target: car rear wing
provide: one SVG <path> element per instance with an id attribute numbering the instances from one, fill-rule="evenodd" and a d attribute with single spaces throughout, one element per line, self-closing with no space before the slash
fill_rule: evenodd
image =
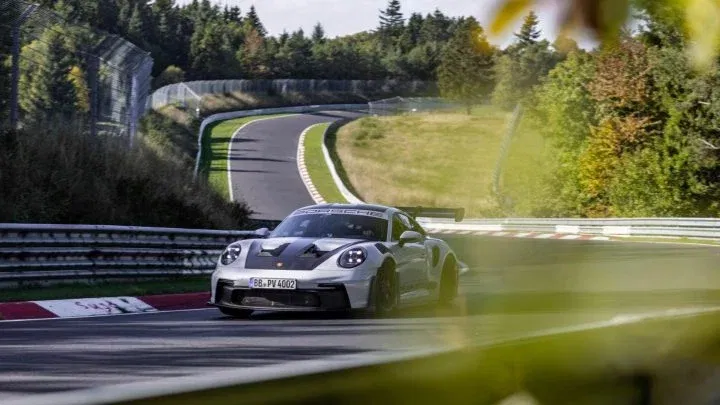
<path id="1" fill-rule="evenodd" d="M 449 218 L 453 219 L 457 222 L 461 222 L 464 218 L 465 212 L 465 208 L 439 208 L 417 207 L 397 207 L 398 209 L 403 211 L 415 218 L 419 217 L 436 218 Z"/>

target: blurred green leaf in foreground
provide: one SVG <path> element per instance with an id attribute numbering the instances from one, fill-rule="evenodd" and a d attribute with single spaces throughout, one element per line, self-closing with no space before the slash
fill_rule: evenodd
<path id="1" fill-rule="evenodd" d="M 638 11 L 652 14 L 661 9 L 671 9 L 677 12 L 676 22 L 688 38 L 688 51 L 696 67 L 700 69 L 707 69 L 713 65 L 720 50 L 720 0 L 564 0 L 560 2 L 564 7 L 564 13 L 561 17 L 564 32 L 580 29 L 589 30 L 599 41 L 606 43 L 615 40 L 633 11 Z M 498 4 L 490 30 L 491 34 L 498 34 L 505 31 L 530 9 L 549 2 L 549 0 L 502 0 Z"/>

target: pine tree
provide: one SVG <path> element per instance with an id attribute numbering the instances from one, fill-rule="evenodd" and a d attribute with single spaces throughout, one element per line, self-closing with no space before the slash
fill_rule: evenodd
<path id="1" fill-rule="evenodd" d="M 253 4 L 250 9 L 247 15 L 244 20 L 244 25 L 246 28 L 246 32 L 250 32 L 250 29 L 255 30 L 257 34 L 264 38 L 268 33 L 262 24 Z"/>
<path id="2" fill-rule="evenodd" d="M 142 47 L 145 41 L 145 27 L 143 15 L 139 4 L 136 4 L 131 15 L 130 19 L 128 23 L 127 32 L 128 38 L 135 44 Z"/>
<path id="3" fill-rule="evenodd" d="M 319 21 L 314 27 L 311 39 L 312 38 L 313 43 L 317 44 L 325 42 L 325 32 L 323 27 L 321 23 Z"/>
<path id="4" fill-rule="evenodd" d="M 24 119 L 28 122 L 41 122 L 57 117 L 71 118 L 75 113 L 75 107 L 78 102 L 76 88 L 69 77 L 73 64 L 70 52 L 66 49 L 64 39 L 66 32 L 62 26 L 54 26 L 49 29 L 45 30 L 39 39 L 23 47 L 21 62 L 21 76 L 19 85 L 20 97 L 20 105 L 25 115 Z"/>
<path id="5" fill-rule="evenodd" d="M 418 13 L 413 13 L 409 19 L 407 25 L 404 29 L 399 41 L 402 50 L 407 53 L 416 46 L 420 44 L 422 27 L 424 22 L 423 16 Z"/>
<path id="6" fill-rule="evenodd" d="M 448 41 L 451 35 L 450 31 L 451 19 L 444 15 L 437 7 L 432 14 L 428 14 L 424 20 L 421 30 L 421 42 L 444 42 Z"/>
<path id="7" fill-rule="evenodd" d="M 525 46 L 531 45 L 538 42 L 541 35 L 541 31 L 539 28 L 539 20 L 537 15 L 534 11 L 530 11 L 530 13 L 526 16 L 519 32 L 514 35 L 518 38 L 520 45 Z"/>
<path id="8" fill-rule="evenodd" d="M 16 2 L 0 2 L 0 126 L 4 123 L 8 114 L 10 82 L 10 73 L 9 64 L 3 62 L 9 59 L 12 47 L 12 37 L 11 33 L 13 22 L 20 13 L 19 7 L 20 3 Z"/>
<path id="9" fill-rule="evenodd" d="M 483 29 L 475 19 L 471 17 L 461 21 L 460 25 L 448 44 L 438 70 L 438 85 L 443 96 L 464 103 L 469 115 L 472 106 L 487 99 L 492 89 L 493 81 L 492 73 L 494 50 L 488 41 Z"/>
<path id="10" fill-rule="evenodd" d="M 380 22 L 378 32 L 386 43 L 398 38 L 402 33 L 404 25 L 404 21 L 399 0 L 389 0 L 388 7 L 384 10 L 380 10 Z"/>

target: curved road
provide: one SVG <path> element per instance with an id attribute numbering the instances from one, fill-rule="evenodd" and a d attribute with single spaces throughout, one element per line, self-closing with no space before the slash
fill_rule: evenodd
<path id="1" fill-rule="evenodd" d="M 254 213 L 255 218 L 274 220 L 281 220 L 297 208 L 314 203 L 300 177 L 297 167 L 297 152 L 299 137 L 304 130 L 315 124 L 340 120 L 357 118 L 363 115 L 357 112 L 344 112 L 329 111 L 287 116 L 255 121 L 245 126 L 234 134 L 229 153 L 230 167 L 229 175 L 234 197 L 246 201 Z"/>

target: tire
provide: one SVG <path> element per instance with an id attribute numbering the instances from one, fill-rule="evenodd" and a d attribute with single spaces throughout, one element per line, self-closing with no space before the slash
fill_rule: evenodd
<path id="1" fill-rule="evenodd" d="M 396 312 L 399 304 L 399 292 L 395 268 L 392 262 L 385 262 L 378 270 L 371 287 L 369 305 L 367 309 L 351 311 L 354 317 L 371 318 L 381 318 L 390 316 Z"/>
<path id="2" fill-rule="evenodd" d="M 438 305 L 443 307 L 450 306 L 458 294 L 458 274 L 457 263 L 454 257 L 450 256 L 446 260 L 444 264 L 439 288 Z"/>
<path id="3" fill-rule="evenodd" d="M 220 312 L 221 312 L 225 315 L 235 318 L 242 319 L 248 319 L 251 315 L 253 311 L 252 310 L 242 309 L 229 308 L 223 307 L 219 307 Z"/>

